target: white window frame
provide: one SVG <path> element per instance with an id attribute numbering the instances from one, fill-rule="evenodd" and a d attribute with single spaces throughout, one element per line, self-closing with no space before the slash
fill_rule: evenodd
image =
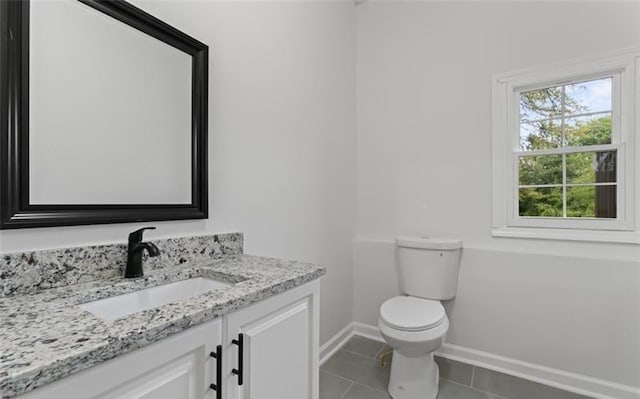
<path id="1" fill-rule="evenodd" d="M 639 219 L 640 209 L 640 170 L 637 159 L 640 154 L 640 139 L 637 128 L 640 117 L 640 49 L 632 49 L 605 57 L 579 60 L 497 75 L 493 75 L 492 188 L 492 235 L 498 237 L 510 237 L 615 242 L 640 244 Z M 569 218 L 520 217 L 518 213 L 518 157 L 524 155 L 545 155 L 544 151 L 521 151 L 519 129 L 520 121 L 519 108 L 520 92 L 599 78 L 612 76 L 612 103 L 613 127 L 612 144 L 586 147 L 582 150 L 575 147 L 551 151 L 555 153 L 583 152 L 617 150 L 617 219 Z"/>

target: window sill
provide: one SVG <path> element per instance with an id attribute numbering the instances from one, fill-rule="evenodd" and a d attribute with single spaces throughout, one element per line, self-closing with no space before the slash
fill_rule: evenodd
<path id="1" fill-rule="evenodd" d="M 583 230 L 561 229 L 527 228 L 507 227 L 501 228 L 493 228 L 491 233 L 492 237 L 503 238 L 511 238 L 534 239 L 551 240 L 572 241 L 595 242 L 640 245 L 640 232 L 636 231 L 603 231 Z"/>

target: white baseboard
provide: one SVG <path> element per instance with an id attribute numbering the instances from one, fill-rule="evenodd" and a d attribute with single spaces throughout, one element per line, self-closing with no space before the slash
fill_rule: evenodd
<path id="1" fill-rule="evenodd" d="M 385 342 L 378 328 L 374 326 L 357 322 L 353 323 L 353 328 L 356 335 L 362 336 L 376 341 Z"/>
<path id="2" fill-rule="evenodd" d="M 325 343 L 320 347 L 319 354 L 319 362 L 320 366 L 325 362 L 351 338 L 354 334 L 353 322 L 344 328 L 331 338 Z"/>
<path id="3" fill-rule="evenodd" d="M 481 367 L 558 388 L 564 390 L 600 399 L 640 399 L 640 388 L 624 385 L 609 381 L 526 362 L 464 347 L 447 343 L 444 343 L 436 354 L 442 357 Z M 355 322 L 350 327 L 354 334 L 384 342 L 378 328 L 374 326 Z M 334 347 L 334 352 L 340 347 Z"/>

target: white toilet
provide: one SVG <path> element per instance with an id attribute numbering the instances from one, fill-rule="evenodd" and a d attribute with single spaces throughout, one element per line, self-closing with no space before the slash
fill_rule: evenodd
<path id="1" fill-rule="evenodd" d="M 406 295 L 390 298 L 381 305 L 378 326 L 384 339 L 394 349 L 388 390 L 393 399 L 435 399 L 438 392 L 439 371 L 432 354 L 440 346 L 449 327 L 449 322 L 443 306 L 439 301 L 453 298 L 456 294 L 462 242 L 457 240 L 451 240 L 413 237 L 398 237 L 396 241 L 396 260 L 401 291 Z"/>

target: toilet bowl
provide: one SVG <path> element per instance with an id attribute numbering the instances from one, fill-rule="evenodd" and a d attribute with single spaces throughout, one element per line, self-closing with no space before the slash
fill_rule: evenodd
<path id="1" fill-rule="evenodd" d="M 436 399 L 438 392 L 439 371 L 433 355 L 434 351 L 438 349 L 442 343 L 449 326 L 449 322 L 442 304 L 438 301 L 408 296 L 399 296 L 388 299 L 380 308 L 378 327 L 384 339 L 393 349 L 393 356 L 388 390 L 393 399 Z"/>

